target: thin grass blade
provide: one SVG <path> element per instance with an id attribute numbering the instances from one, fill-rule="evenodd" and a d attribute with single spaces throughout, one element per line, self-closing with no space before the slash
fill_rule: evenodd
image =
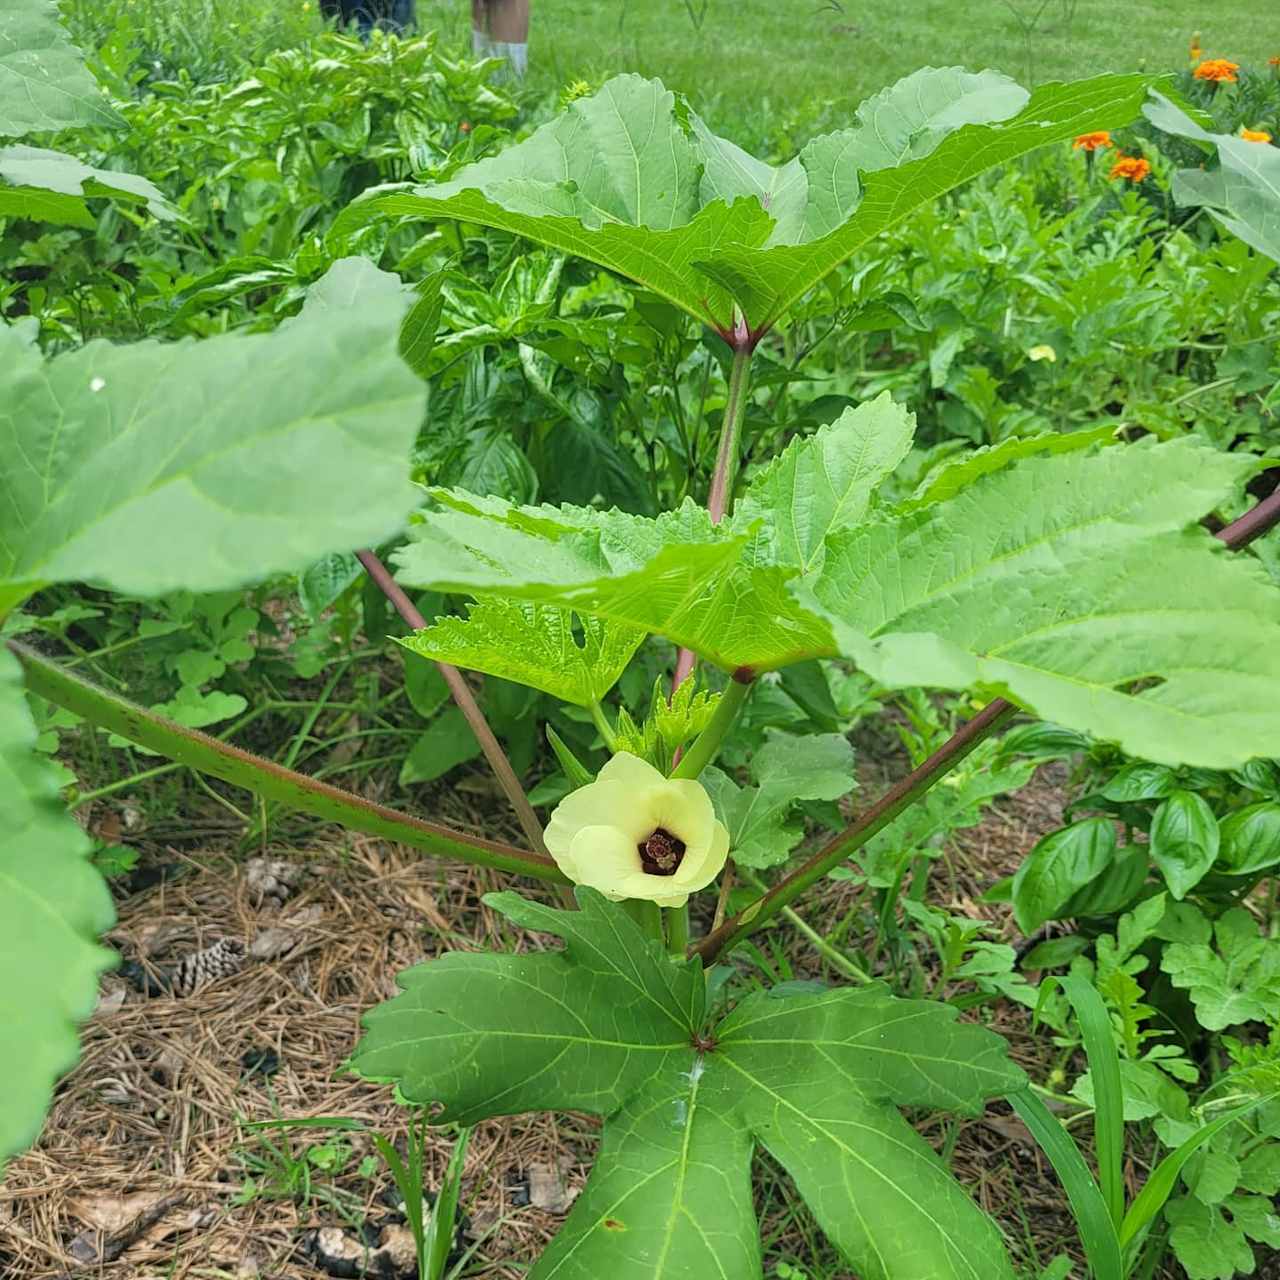
<path id="1" fill-rule="evenodd" d="M 1070 1135 L 1039 1097 L 1026 1088 L 1009 1095 L 1008 1099 L 1050 1160 L 1068 1196 L 1094 1280 L 1125 1280 L 1118 1237 L 1104 1198 L 1081 1154 Z"/>

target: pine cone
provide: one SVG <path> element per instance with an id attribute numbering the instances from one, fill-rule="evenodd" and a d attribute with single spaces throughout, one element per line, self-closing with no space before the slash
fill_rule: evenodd
<path id="1" fill-rule="evenodd" d="M 188 996 L 208 983 L 240 971 L 244 964 L 246 945 L 239 939 L 226 938 L 200 951 L 190 954 L 181 961 L 173 975 L 173 991 L 180 996 Z"/>

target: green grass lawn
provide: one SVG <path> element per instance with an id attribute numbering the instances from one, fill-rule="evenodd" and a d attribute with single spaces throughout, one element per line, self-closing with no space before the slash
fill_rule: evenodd
<path id="1" fill-rule="evenodd" d="M 683 91 L 714 127 L 747 145 L 780 147 L 844 122 L 860 100 L 920 66 L 962 64 L 972 69 L 999 67 L 1022 82 L 1081 77 L 1100 71 L 1185 67 L 1190 34 L 1199 29 L 1206 54 L 1264 67 L 1269 56 L 1280 53 L 1280 2 L 1269 0 L 1076 0 L 1074 17 L 1065 18 L 1072 0 L 759 0 L 707 0 L 701 28 L 696 29 L 685 0 L 532 0 L 531 79 L 534 88 L 552 90 L 579 77 L 594 82 L 625 69 L 656 77 Z M 470 0 L 418 0 L 420 21 L 460 41 L 469 29 Z M 1028 19 L 1045 3 L 1037 34 L 1025 39 L 1014 12 Z M 704 0 L 688 0 L 696 16 Z"/>

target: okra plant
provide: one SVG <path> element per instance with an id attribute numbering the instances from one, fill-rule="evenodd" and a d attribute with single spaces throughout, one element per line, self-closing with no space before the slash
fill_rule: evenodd
<path id="1" fill-rule="evenodd" d="M 30 1143 L 111 955 L 96 940 L 112 919 L 109 898 L 36 741 L 26 693 L 40 695 L 138 744 L 282 802 L 441 855 L 576 889 L 576 910 L 497 892 L 488 901 L 518 925 L 563 939 L 564 949 L 525 954 L 450 954 L 401 975 L 402 994 L 369 1014 L 353 1065 L 449 1123 L 551 1107 L 604 1116 L 601 1150 L 585 1190 L 532 1277 L 761 1276 L 750 1167 L 757 1146 L 784 1165 L 829 1237 L 860 1275 L 912 1280 L 1013 1275 L 1000 1235 L 898 1110 L 909 1105 L 976 1113 L 989 1098 L 1025 1090 L 1001 1039 L 941 1003 L 898 999 L 877 983 L 842 990 L 794 983 L 740 997 L 717 959 L 826 876 L 1020 707 L 1166 765 L 1229 769 L 1280 750 L 1280 597 L 1250 557 L 1229 555 L 1277 519 L 1274 503 L 1213 537 L 1199 522 L 1236 504 L 1258 461 L 1180 441 L 1122 444 L 1099 432 L 1012 440 L 937 469 L 905 500 L 879 492 L 912 443 L 912 416 L 886 396 L 861 405 L 739 478 L 753 353 L 807 291 L 919 205 L 1035 148 L 1135 120 L 1152 86 L 1145 76 L 1105 76 L 1027 93 L 1001 74 L 925 69 L 863 104 L 851 128 L 816 140 L 784 166 L 767 165 L 713 134 L 676 93 L 632 75 L 616 78 L 519 144 L 434 186 L 374 189 L 345 212 L 346 231 L 386 219 L 492 226 L 604 267 L 716 330 L 732 354 L 718 453 L 707 501 L 646 517 L 586 506 L 524 507 L 450 488 L 418 493 L 407 478 L 427 399 L 415 367 L 433 328 L 433 300 L 360 258 L 341 260 L 275 332 L 169 344 L 96 343 L 47 360 L 24 322 L 0 328 L 0 617 L 56 582 L 138 594 L 233 589 L 352 548 L 412 627 L 410 661 L 436 661 L 519 813 L 529 847 L 478 838 L 386 808 L 259 759 L 130 704 L 17 643 L 0 650 L 0 795 L 9 828 L 1 848 L 0 1155 Z M 687 897 L 712 886 L 736 852 L 750 868 L 786 861 L 795 839 L 765 771 L 749 789 L 708 770 L 763 677 L 809 659 L 840 657 L 885 686 L 969 690 L 997 699 L 878 804 L 745 908 L 691 941 Z M 543 830 L 457 668 L 517 681 L 590 714 L 614 755 L 596 777 L 555 741 L 572 787 Z M 112 119 L 45 0 L 0 0 L 0 130 L 14 136 Z M 0 152 L 0 210 L 29 217 L 55 202 L 141 198 L 171 214 L 144 180 L 84 172 L 69 158 L 15 146 Z M 644 722 L 611 722 L 601 702 L 651 636 L 680 647 L 670 687 Z M 467 616 L 420 619 L 404 587 L 466 595 Z M 820 799 L 847 788 L 782 761 Z M 369 548 L 399 541 L 393 577 Z M 814 771 L 844 757 L 815 749 Z"/>

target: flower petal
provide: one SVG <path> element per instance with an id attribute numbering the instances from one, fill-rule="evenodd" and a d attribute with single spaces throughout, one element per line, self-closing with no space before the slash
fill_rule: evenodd
<path id="1" fill-rule="evenodd" d="M 548 850 L 557 861 L 569 856 L 572 842 L 577 833 L 585 827 L 608 825 L 634 807 L 629 785 L 619 781 L 597 781 L 572 792 L 560 801 L 552 815 L 545 832 L 545 840 Z"/>
<path id="2" fill-rule="evenodd" d="M 597 778 L 597 782 L 607 782 L 620 781 L 637 790 L 663 783 L 667 780 L 660 771 L 645 761 L 628 752 L 618 752 L 608 761 L 600 771 Z"/>
<path id="3" fill-rule="evenodd" d="M 696 781 L 684 779 L 664 780 L 662 784 L 646 794 L 645 799 L 654 827 L 662 827 L 679 837 L 688 847 L 704 847 L 710 837 L 712 824 L 715 820 L 714 807 L 704 787 Z"/>
<path id="4" fill-rule="evenodd" d="M 685 857 L 672 880 L 682 889 L 693 891 L 703 888 L 716 878 L 725 865 L 729 849 L 729 834 L 727 828 L 717 820 L 713 820 L 712 830 L 705 845 L 697 850 L 687 850 Z"/>
<path id="5" fill-rule="evenodd" d="M 666 877 L 650 875 L 641 870 L 624 878 L 618 886 L 624 898 L 653 901 L 663 907 L 682 906 L 687 900 L 688 892 L 681 892 L 677 876 Z"/>
<path id="6" fill-rule="evenodd" d="M 572 876 L 577 882 L 597 889 L 613 900 L 637 896 L 629 891 L 629 883 L 638 877 L 644 880 L 661 879 L 648 876 L 642 871 L 636 842 L 616 826 L 598 825 L 581 828 L 574 837 L 569 857 L 574 866 Z"/>

